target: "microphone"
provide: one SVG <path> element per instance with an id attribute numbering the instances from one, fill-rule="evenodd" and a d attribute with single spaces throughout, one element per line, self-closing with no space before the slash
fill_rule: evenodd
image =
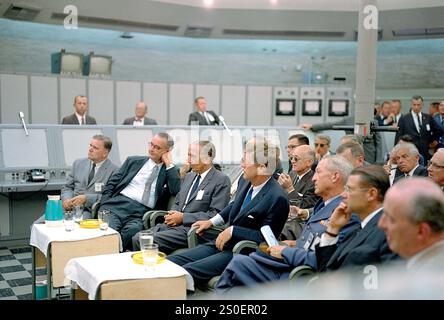
<path id="1" fill-rule="evenodd" d="M 26 125 L 24 118 L 24 114 L 21 110 L 19 113 L 19 116 L 21 120 L 22 125 L 25 131 L 26 136 L 30 136 L 29 135 Z"/>
<path id="2" fill-rule="evenodd" d="M 224 127 L 227 131 L 230 136 L 232 136 L 232 132 L 231 131 L 226 124 L 223 116 L 221 115 L 219 115 L 219 119 L 222 123 Z"/>

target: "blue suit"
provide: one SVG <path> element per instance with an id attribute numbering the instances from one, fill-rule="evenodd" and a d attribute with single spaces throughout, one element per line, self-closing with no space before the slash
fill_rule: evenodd
<path id="1" fill-rule="evenodd" d="M 357 266 L 362 267 L 366 265 L 375 264 L 398 258 L 398 256 L 389 249 L 384 231 L 378 228 L 378 222 L 382 213 L 382 209 L 374 216 L 370 220 L 363 229 L 358 228 L 347 236 L 340 244 L 335 244 L 321 247 L 318 245 L 315 250 L 317 259 L 317 265 L 318 271 L 335 270 L 340 268 Z"/>
<path id="2" fill-rule="evenodd" d="M 252 183 L 242 179 L 241 181 L 234 201 L 221 211 L 220 215 L 229 226 L 233 226 L 232 235 L 231 239 L 225 244 L 223 251 L 218 250 L 215 246 L 215 241 L 200 245 L 196 247 L 180 253 L 171 255 L 166 258 L 171 261 L 182 266 L 192 275 L 196 285 L 206 284 L 212 277 L 221 274 L 233 256 L 232 249 L 237 242 L 241 240 L 251 240 L 257 243 L 263 242 L 264 239 L 260 231 L 261 226 L 269 225 L 275 236 L 278 237 L 286 221 L 289 210 L 289 204 L 287 196 L 275 179 L 269 179 L 256 196 L 242 209 L 242 205 Z"/>
<path id="3" fill-rule="evenodd" d="M 108 181 L 103 191 L 100 204 L 100 208 L 109 210 L 111 212 L 110 223 L 110 227 L 120 232 L 124 249 L 131 249 L 132 245 L 131 239 L 135 234 L 143 229 L 142 217 L 145 212 L 152 209 L 162 210 L 166 210 L 168 202 L 171 196 L 175 196 L 180 191 L 180 178 L 178 170 L 174 168 L 166 170 L 164 163 L 159 170 L 156 185 L 156 200 L 154 208 L 150 208 L 132 199 L 120 194 L 128 185 L 147 161 L 149 158 L 145 156 L 133 156 L 127 158 L 119 170 L 114 173 Z"/>
<path id="4" fill-rule="evenodd" d="M 221 292 L 235 286 L 244 285 L 250 286 L 262 282 L 273 281 L 281 279 L 288 279 L 289 274 L 294 267 L 301 265 L 307 265 L 315 269 L 317 265 L 316 256 L 314 249 L 316 244 L 320 241 L 320 237 L 326 230 L 325 222 L 329 219 L 332 213 L 342 200 L 339 195 L 323 208 L 319 209 L 320 201 L 315 205 L 314 214 L 310 217 L 305 226 L 300 237 L 297 239 L 295 247 L 286 247 L 281 253 L 284 259 L 277 259 L 269 255 L 255 252 L 248 256 L 236 255 L 226 268 L 216 286 L 216 291 Z M 349 222 L 341 231 L 338 242 L 341 242 L 347 234 L 358 228 L 359 220 L 354 214 Z"/>
<path id="5" fill-rule="evenodd" d="M 440 142 L 441 147 L 444 147 L 444 117 L 439 114 L 439 113 L 434 116 L 433 117 L 435 121 L 439 126 L 443 132 L 439 139 L 439 144 Z"/>

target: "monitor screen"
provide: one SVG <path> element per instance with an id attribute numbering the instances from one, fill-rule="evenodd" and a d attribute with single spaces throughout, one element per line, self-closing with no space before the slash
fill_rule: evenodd
<path id="1" fill-rule="evenodd" d="M 83 68 L 83 56 L 82 54 L 70 53 L 62 53 L 61 55 L 60 70 L 61 73 L 77 73 L 82 74 Z"/>
<path id="2" fill-rule="evenodd" d="M 277 99 L 276 102 L 276 115 L 295 115 L 295 99 Z"/>
<path id="3" fill-rule="evenodd" d="M 330 100 L 329 103 L 329 116 L 348 116 L 349 102 L 349 100 Z"/>
<path id="4" fill-rule="evenodd" d="M 322 100 L 318 99 L 304 99 L 302 105 L 302 115 L 307 116 L 321 116 L 322 114 Z"/>
<path id="5" fill-rule="evenodd" d="M 90 68 L 89 73 L 90 75 L 101 74 L 111 75 L 111 70 L 112 58 L 108 56 L 90 55 Z"/>

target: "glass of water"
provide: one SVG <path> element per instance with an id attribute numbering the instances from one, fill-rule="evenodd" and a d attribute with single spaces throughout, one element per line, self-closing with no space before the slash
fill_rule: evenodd
<path id="1" fill-rule="evenodd" d="M 110 211 L 108 210 L 99 210 L 98 213 L 98 218 L 99 222 L 100 230 L 107 230 L 109 225 L 110 219 Z"/>
<path id="2" fill-rule="evenodd" d="M 69 232 L 74 230 L 75 225 L 74 218 L 74 212 L 72 211 L 66 211 L 64 214 L 64 224 L 65 230 Z"/>
<path id="3" fill-rule="evenodd" d="M 153 231 L 149 230 L 143 230 L 139 232 L 139 239 L 140 247 L 141 249 L 144 245 L 148 245 L 153 244 L 154 236 Z"/>
<path id="4" fill-rule="evenodd" d="M 141 248 L 143 260 L 144 265 L 153 269 L 157 262 L 158 256 L 158 245 L 153 243 L 149 244 L 144 244 Z"/>
<path id="5" fill-rule="evenodd" d="M 79 222 L 79 221 L 83 220 L 83 214 L 84 206 L 82 205 L 76 205 L 74 208 L 75 215 L 74 218 L 75 222 Z"/>

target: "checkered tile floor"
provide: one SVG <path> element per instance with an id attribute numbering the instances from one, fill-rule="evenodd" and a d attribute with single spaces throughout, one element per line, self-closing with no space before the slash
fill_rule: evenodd
<path id="1" fill-rule="evenodd" d="M 28 300 L 32 299 L 32 282 L 31 273 L 32 263 L 31 248 L 27 246 L 25 247 L 0 247 L 0 300 Z M 37 270 L 44 274 L 47 270 Z"/>

